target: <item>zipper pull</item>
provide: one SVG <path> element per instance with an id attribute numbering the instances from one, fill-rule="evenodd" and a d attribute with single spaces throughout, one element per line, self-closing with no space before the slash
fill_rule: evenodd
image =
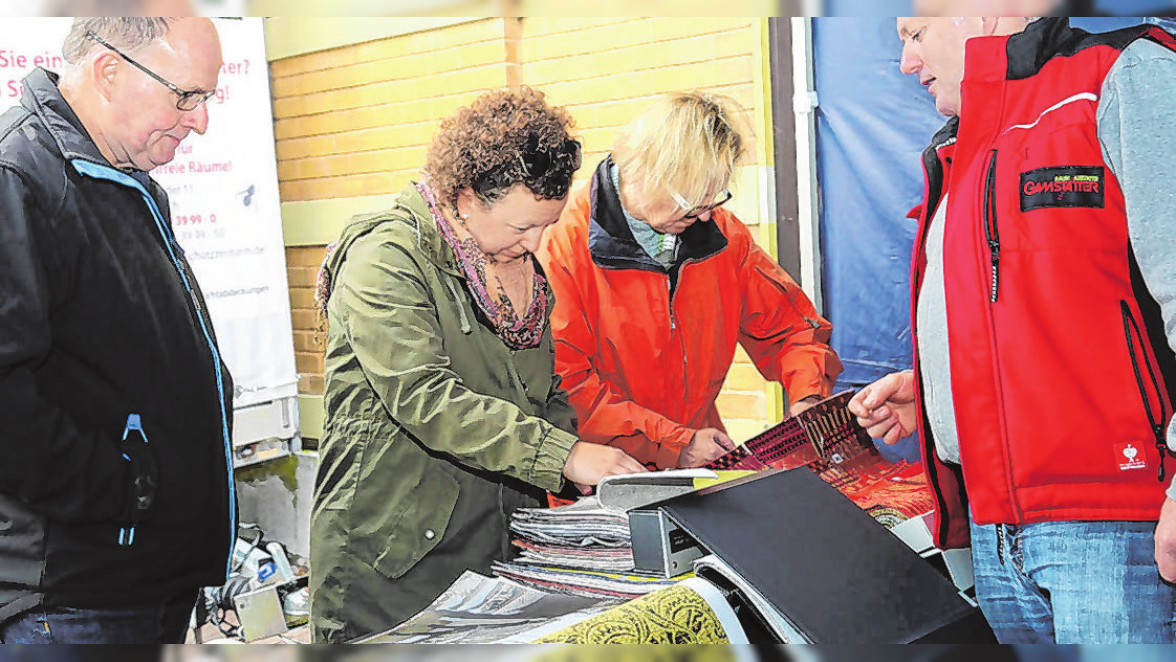
<path id="1" fill-rule="evenodd" d="M 127 441 L 132 431 L 138 432 L 142 444 L 149 443 L 142 427 L 140 414 L 129 414 L 126 423 L 122 437 L 122 441 L 130 444 L 141 443 L 135 440 Z M 131 546 L 134 540 L 138 517 L 138 512 L 132 509 L 129 525 L 119 528 L 118 546 Z M 128 463 L 132 461 L 128 452 L 124 450 L 121 455 Z"/>
<path id="2" fill-rule="evenodd" d="M 129 414 L 127 420 L 122 438 L 123 441 L 126 441 L 129 434 L 132 430 L 138 431 L 146 443 L 146 438 L 142 430 L 141 417 L 139 414 Z"/>
<path id="3" fill-rule="evenodd" d="M 1164 482 L 1166 473 L 1164 463 L 1168 454 L 1168 446 L 1163 434 L 1165 434 L 1163 425 L 1153 425 L 1153 432 L 1156 438 L 1156 446 L 1158 453 L 1158 482 Z"/>
<path id="4" fill-rule="evenodd" d="M 994 303 L 998 301 L 999 279 L 1000 247 L 999 242 L 991 240 L 988 242 L 991 254 L 991 260 L 992 280 L 990 301 Z"/>
<path id="5" fill-rule="evenodd" d="M 672 300 L 673 293 L 671 284 L 668 275 L 667 278 L 667 294 L 668 292 L 667 308 L 670 324 L 670 329 L 672 330 L 676 329 L 676 323 L 672 307 L 673 299 Z"/>

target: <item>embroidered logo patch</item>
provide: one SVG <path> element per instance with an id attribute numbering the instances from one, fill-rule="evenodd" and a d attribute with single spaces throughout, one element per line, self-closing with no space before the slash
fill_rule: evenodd
<path id="1" fill-rule="evenodd" d="M 1061 166 L 1043 168 L 1021 173 L 1020 178 L 1020 208 L 1022 212 L 1037 209 L 1053 207 L 1076 207 L 1101 208 L 1105 207 L 1104 168 L 1100 166 Z"/>
<path id="2" fill-rule="evenodd" d="M 1128 442 L 1115 445 L 1115 455 L 1120 471 L 1124 471 L 1140 469 L 1146 469 L 1147 465 L 1145 457 L 1141 449 L 1132 443 Z"/>

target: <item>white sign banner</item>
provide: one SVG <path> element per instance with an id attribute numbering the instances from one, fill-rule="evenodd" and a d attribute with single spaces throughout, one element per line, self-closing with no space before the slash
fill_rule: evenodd
<path id="1" fill-rule="evenodd" d="M 262 18 L 214 19 L 221 38 L 224 63 L 215 97 L 208 101 L 209 126 L 205 135 L 190 134 L 169 164 L 156 168 L 151 174 L 169 193 L 174 233 L 185 250 L 206 297 L 223 354 L 236 383 L 237 408 L 297 394 L 297 383 L 281 221 L 267 61 L 265 55 Z M 58 71 L 64 67 L 60 48 L 72 20 L 68 18 L 18 18 L 0 22 L 0 111 L 18 103 L 22 92 L 21 79 L 36 66 Z"/>

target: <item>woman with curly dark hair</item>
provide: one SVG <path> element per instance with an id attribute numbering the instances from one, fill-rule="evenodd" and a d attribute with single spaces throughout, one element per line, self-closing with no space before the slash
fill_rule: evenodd
<path id="1" fill-rule="evenodd" d="M 544 490 L 561 491 L 565 479 L 585 488 L 607 475 L 645 470 L 620 449 L 578 441 L 574 415 L 554 373 L 554 349 L 548 318 L 554 298 L 533 254 L 545 229 L 560 218 L 581 148 L 568 134 L 573 122 L 565 109 L 549 107 L 540 92 L 526 88 L 489 92 L 443 121 L 428 152 L 424 178 L 405 187 L 389 211 L 351 220 L 320 273 L 320 296 L 329 324 L 324 402 L 326 414 L 311 526 L 311 625 L 315 642 L 343 642 L 388 629 L 424 608 L 467 569 L 489 573 L 491 561 L 509 556 L 508 520 L 514 509 L 539 505 Z"/>

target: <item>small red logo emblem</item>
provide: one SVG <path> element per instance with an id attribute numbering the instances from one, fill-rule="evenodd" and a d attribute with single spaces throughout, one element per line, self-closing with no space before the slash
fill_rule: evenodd
<path id="1" fill-rule="evenodd" d="M 1129 442 L 1115 445 L 1115 454 L 1119 467 L 1120 471 L 1124 471 L 1140 469 L 1147 469 L 1147 464 L 1144 453 L 1134 444 Z"/>

